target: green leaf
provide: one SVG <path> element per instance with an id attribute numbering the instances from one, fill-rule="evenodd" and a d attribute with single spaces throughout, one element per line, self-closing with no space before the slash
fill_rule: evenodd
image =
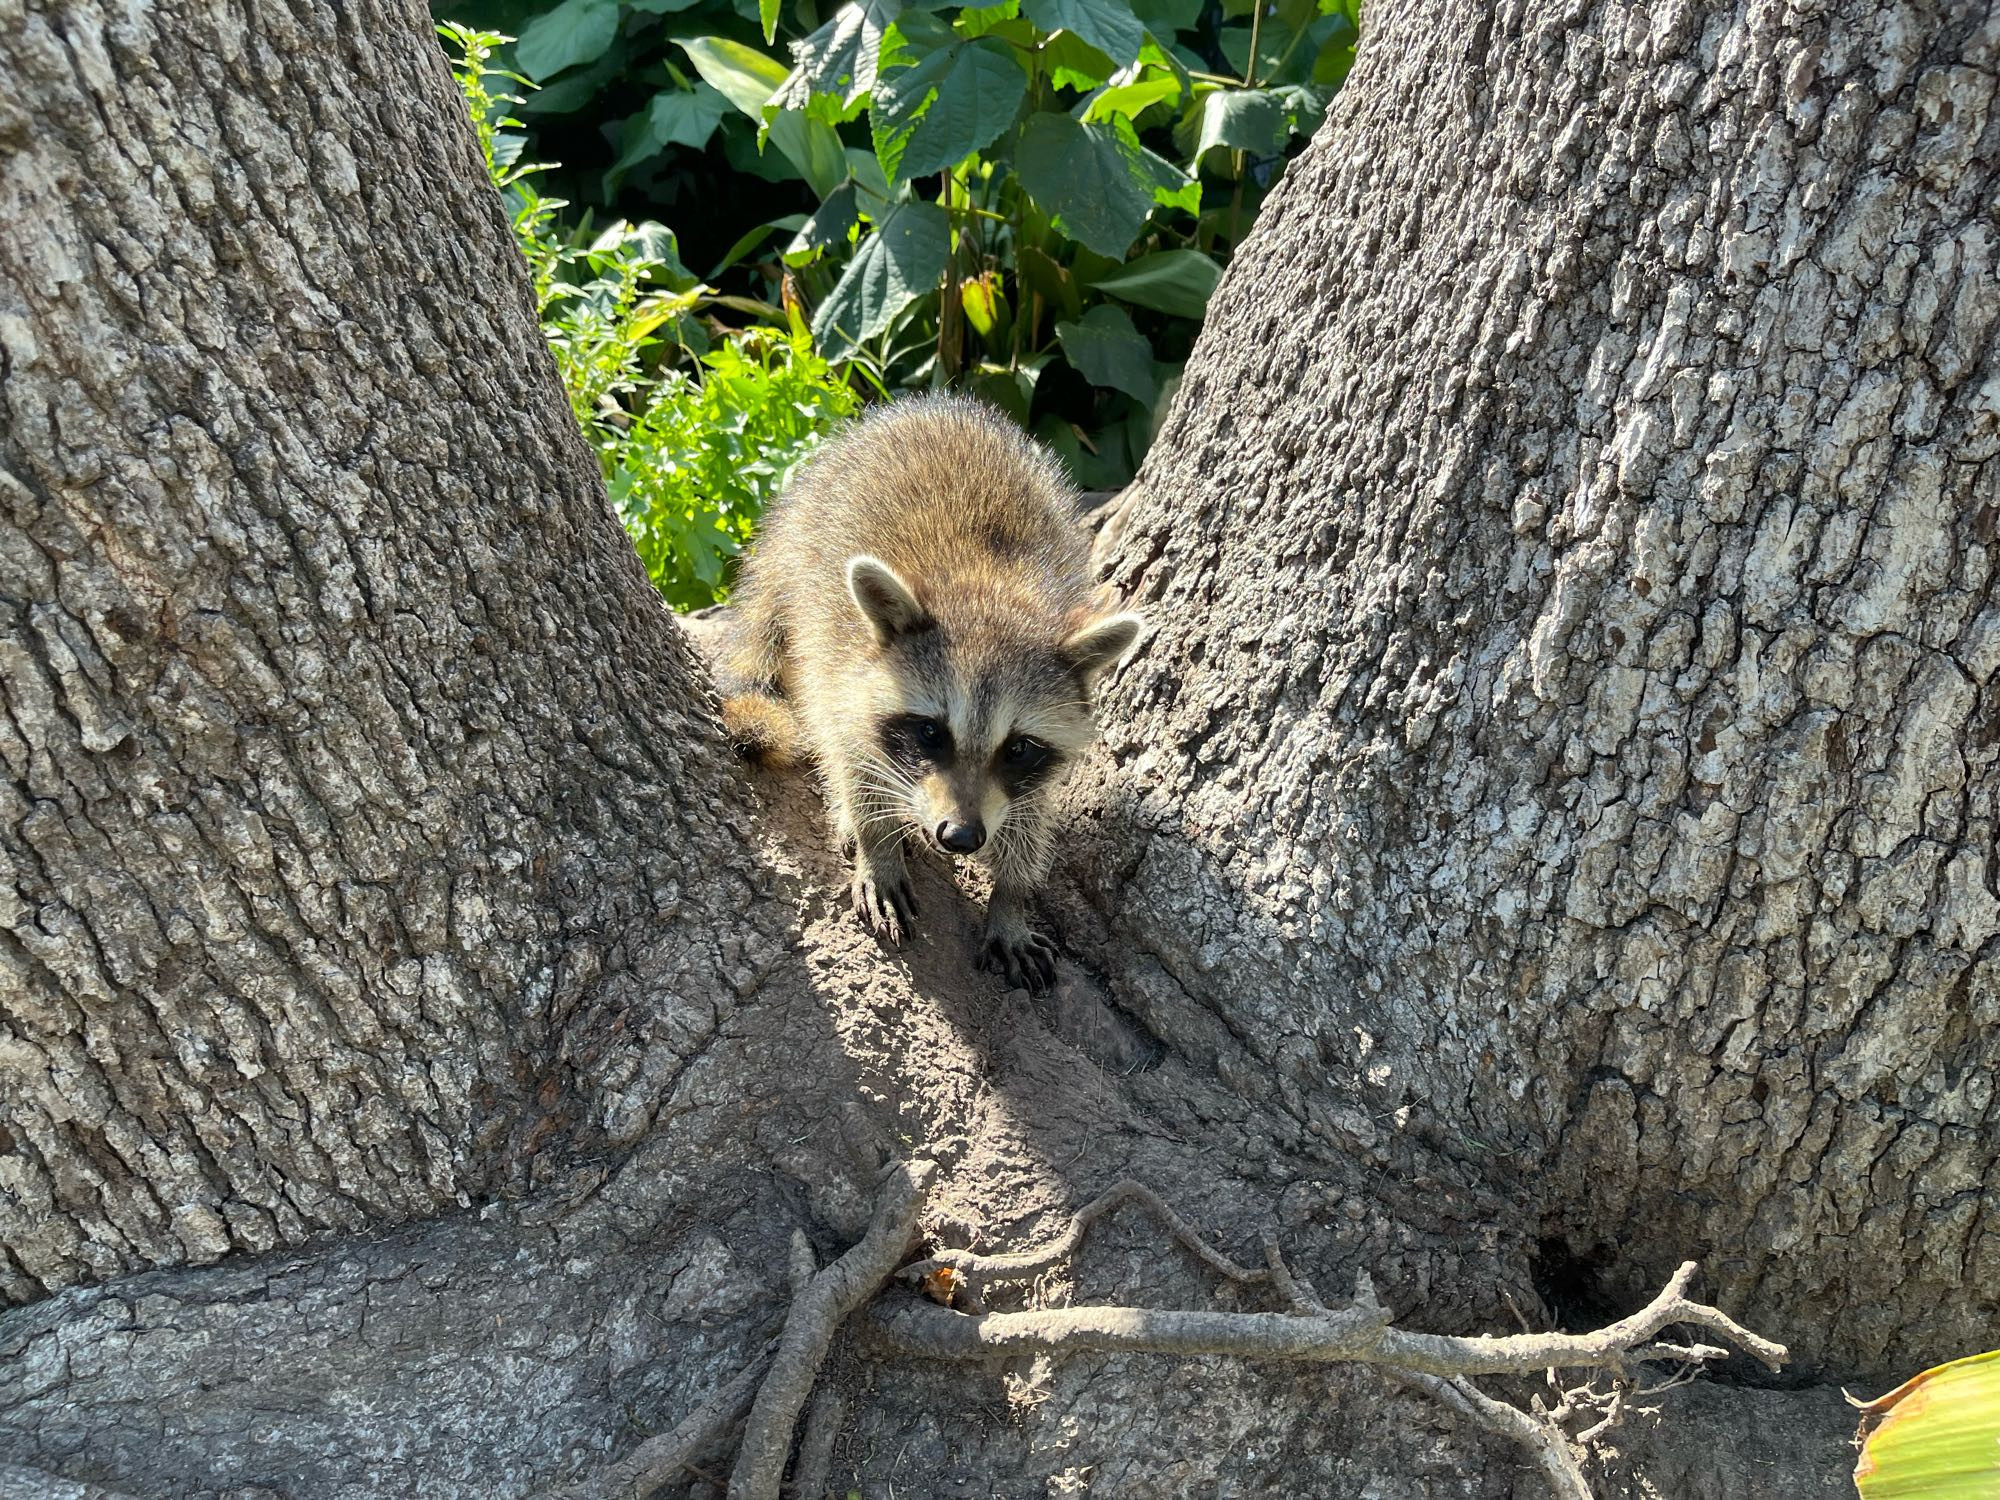
<path id="1" fill-rule="evenodd" d="M 711 36 L 678 40 L 679 44 L 701 77 L 743 113 L 762 124 L 764 106 L 787 77 L 786 67 L 751 47 L 729 38 Z"/>
<path id="2" fill-rule="evenodd" d="M 1056 333 L 1066 358 L 1091 384 L 1124 391 L 1143 404 L 1150 404 L 1157 395 L 1153 355 L 1149 342 L 1137 331 L 1125 310 L 1106 303 L 1092 307 L 1079 322 L 1057 322 Z"/>
<path id="3" fill-rule="evenodd" d="M 1074 33 L 1061 32 L 1040 45 L 1040 54 L 1053 84 L 1059 88 L 1067 88 L 1086 93 L 1104 84 L 1119 71 L 1118 65 L 1102 51 Z"/>
<path id="4" fill-rule="evenodd" d="M 959 34 L 968 38 L 981 36 L 1000 23 L 1019 15 L 1020 0 L 1001 0 L 1000 4 L 978 7 L 968 7 L 960 11 L 956 23 Z"/>
<path id="5" fill-rule="evenodd" d="M 850 176 L 847 154 L 832 126 L 786 110 L 771 120 L 768 127 L 769 138 L 782 154 L 796 166 L 817 197 L 824 198 Z"/>
<path id="6" fill-rule="evenodd" d="M 1087 490 L 1112 490 L 1120 488 L 1130 480 L 1133 471 L 1126 457 L 1124 443 L 1108 441 L 1103 433 L 1087 445 L 1071 424 L 1050 412 L 1037 422 L 1034 429 L 1035 436 L 1058 454 L 1080 488 Z"/>
<path id="7" fill-rule="evenodd" d="M 668 90 L 657 93 L 648 109 L 626 120 L 621 154 L 605 174 L 604 193 L 609 199 L 628 170 L 675 143 L 697 150 L 704 148 L 730 105 L 715 89 L 702 82 L 689 90 Z"/>
<path id="8" fill-rule="evenodd" d="M 827 358 L 881 335 L 908 305 L 938 286 L 950 249 L 949 219 L 944 210 L 931 202 L 913 201 L 895 204 L 863 240 L 836 286 L 814 314 L 813 332 L 816 345 Z"/>
<path id="9" fill-rule="evenodd" d="M 709 36 L 678 41 L 702 79 L 753 120 L 763 125 L 772 95 L 787 77 L 783 65 L 742 43 L 726 38 Z M 767 127 L 770 140 L 819 196 L 824 197 L 849 176 L 841 143 L 831 127 L 790 110 L 771 118 Z"/>
<path id="10" fill-rule="evenodd" d="M 1068 270 L 1039 248 L 1030 245 L 1021 247 L 1016 257 L 1017 275 L 1030 291 L 1040 295 L 1048 306 L 1072 319 L 1081 315 L 1081 299 L 1075 279 Z"/>
<path id="11" fill-rule="evenodd" d="M 939 86 L 952 67 L 958 49 L 951 46 L 928 54 L 910 66 L 894 69 L 881 76 L 871 98 L 870 121 L 875 154 L 888 183 L 904 180 L 900 165 L 905 152 Z"/>
<path id="12" fill-rule="evenodd" d="M 1220 277 L 1220 266 L 1206 254 L 1190 249 L 1173 249 L 1142 256 L 1095 279 L 1094 287 L 1133 304 L 1175 316 L 1200 319 Z"/>
<path id="13" fill-rule="evenodd" d="M 715 280 L 744 256 L 759 246 L 770 235 L 779 230 L 799 232 L 810 222 L 807 216 L 794 214 L 775 219 L 756 226 L 742 234 L 728 249 L 707 276 L 707 280 Z"/>
<path id="14" fill-rule="evenodd" d="M 1136 62 L 1146 29 L 1125 0 L 1021 0 L 1025 14 L 1044 32 L 1069 31 L 1105 54 L 1118 67 Z"/>
<path id="15" fill-rule="evenodd" d="M 1203 100 L 1201 126 L 1193 157 L 1197 163 L 1212 149 L 1219 146 L 1245 150 L 1258 155 L 1269 154 L 1281 148 L 1289 133 L 1288 113 L 1283 102 L 1266 90 L 1218 89 Z"/>
<path id="16" fill-rule="evenodd" d="M 1133 11 L 1144 26 L 1157 37 L 1170 39 L 1175 33 L 1195 29 L 1206 0 L 1133 0 Z"/>
<path id="17" fill-rule="evenodd" d="M 834 190 L 804 222 L 784 253 L 786 264 L 799 265 L 809 263 L 828 249 L 843 246 L 858 221 L 856 187 L 850 182 Z"/>
<path id="18" fill-rule="evenodd" d="M 786 108 L 806 109 L 816 97 L 827 96 L 848 110 L 873 89 L 877 78 L 884 32 L 902 10 L 902 0 L 850 0 L 827 22 L 793 48 L 794 66 L 773 99 Z"/>
<path id="19" fill-rule="evenodd" d="M 776 29 L 780 13 L 780 0 L 759 0 L 759 19 L 763 37 L 767 45 L 774 42 Z"/>
<path id="20" fill-rule="evenodd" d="M 596 104 L 603 98 L 606 85 L 622 73 L 627 62 L 627 48 L 621 43 L 615 43 L 587 67 L 568 72 L 560 79 L 531 93 L 515 108 L 524 115 L 537 115 L 569 113 Z"/>
<path id="21" fill-rule="evenodd" d="M 1027 78 L 1011 49 L 996 41 L 984 38 L 950 50 L 949 67 L 935 85 L 935 97 L 896 148 L 894 162 L 883 154 L 881 136 L 877 137 L 877 152 L 892 185 L 949 168 L 992 142 L 1013 124 L 1026 92 Z"/>
<path id="22" fill-rule="evenodd" d="M 1160 69 L 1141 72 L 1137 78 L 1123 83 L 1113 82 L 1089 100 L 1082 117 L 1086 122 L 1097 122 L 1120 116 L 1133 120 L 1159 103 L 1179 103 L 1183 90 L 1183 81 L 1171 71 Z"/>
<path id="23" fill-rule="evenodd" d="M 1139 150 L 1114 130 L 1103 125 L 1085 124 L 1059 112 L 1038 112 L 1028 121 L 1015 155 L 1015 169 L 1020 182 L 1034 200 L 1055 218 L 1063 233 L 1108 256 L 1121 258 L 1141 229 L 1154 204 L 1155 175 Z"/>
<path id="24" fill-rule="evenodd" d="M 624 4 L 631 9 L 653 14 L 664 14 L 677 13 L 691 8 L 703 0 L 623 0 Z"/>
<path id="25" fill-rule="evenodd" d="M 515 48 L 515 62 L 528 77 L 539 82 L 571 66 L 594 60 L 608 49 L 619 32 L 619 11 L 617 0 L 563 0 L 562 4 L 533 21 L 525 29 Z"/>
<path id="26" fill-rule="evenodd" d="M 1861 1407 L 1866 1438 L 1853 1478 L 1862 1500 L 1990 1500 L 2000 1492 L 2000 1349 L 1934 1367 L 1882 1397 Z"/>

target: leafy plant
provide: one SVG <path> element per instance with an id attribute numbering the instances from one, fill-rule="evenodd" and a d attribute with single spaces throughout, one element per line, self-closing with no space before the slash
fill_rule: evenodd
<path id="1" fill-rule="evenodd" d="M 755 301 L 807 309 L 817 346 L 832 358 L 860 362 L 887 388 L 967 383 L 1035 428 L 1091 487 L 1122 483 L 1145 451 L 1224 263 L 1247 232 L 1286 158 L 1315 127 L 1353 60 L 1360 0 L 1003 0 L 982 6 L 911 0 L 503 0 L 460 0 L 464 9 L 530 16 L 514 58 L 546 85 L 536 120 L 585 111 L 607 89 L 631 110 L 606 130 L 617 150 L 601 184 L 605 200 L 642 190 L 661 202 L 696 203 L 706 224 L 737 204 L 746 180 L 790 185 L 797 210 L 721 225 L 708 279 L 735 285 Z"/>
<path id="2" fill-rule="evenodd" d="M 566 241 L 553 228 L 563 201 L 540 195 L 533 180 L 544 168 L 520 163 L 525 137 L 508 131 L 521 123 L 507 111 L 522 102 L 508 87 L 533 87 L 526 78 L 490 65 L 506 37 L 445 22 L 441 26 L 495 186 L 503 194 L 518 243 L 531 271 L 539 316 L 580 427 L 598 452 L 611 497 L 657 588 L 678 609 L 714 603 L 726 590 L 729 566 L 761 512 L 824 433 L 859 405 L 842 372 L 817 354 L 800 315 L 753 299 L 718 294 L 686 270 L 673 233 L 661 225 L 617 222 L 584 243 L 587 225 Z M 753 319 L 747 328 L 703 323 L 698 313 L 728 310 Z"/>
<path id="3" fill-rule="evenodd" d="M 2000 1493 L 2000 1349 L 1931 1368 L 1878 1399 L 1860 1405 L 1864 1443 L 1853 1477 L 1862 1500 L 1989 1500 Z"/>

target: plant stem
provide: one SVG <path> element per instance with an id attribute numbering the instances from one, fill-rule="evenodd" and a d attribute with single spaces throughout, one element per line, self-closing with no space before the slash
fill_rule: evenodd
<path id="1" fill-rule="evenodd" d="M 1253 12 L 1249 52 L 1243 85 L 1246 89 L 1255 87 L 1257 72 L 1261 25 L 1266 0 L 1256 0 Z"/>

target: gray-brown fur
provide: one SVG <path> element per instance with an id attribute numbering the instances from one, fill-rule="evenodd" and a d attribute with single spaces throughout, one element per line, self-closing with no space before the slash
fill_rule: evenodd
<path id="1" fill-rule="evenodd" d="M 762 760 L 815 759 L 825 784 L 837 838 L 855 845 L 853 896 L 858 916 L 882 938 L 899 944 L 914 918 L 903 846 L 912 837 L 936 851 L 982 839 L 974 853 L 994 875 L 981 961 L 1035 989 L 1053 981 L 1055 947 L 1027 925 L 1026 900 L 1047 869 L 1049 792 L 1094 736 L 1088 702 L 1092 680 L 1129 648 L 1140 626 L 1135 616 L 1102 614 L 1090 583 L 1087 545 L 1075 522 L 1076 493 L 1053 458 L 997 413 L 963 397 L 922 397 L 883 407 L 831 443 L 807 465 L 767 518 L 736 592 L 738 623 L 727 655 L 725 717 L 740 748 Z"/>

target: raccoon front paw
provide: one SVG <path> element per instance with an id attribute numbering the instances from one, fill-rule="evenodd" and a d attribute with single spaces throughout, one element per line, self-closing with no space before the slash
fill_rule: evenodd
<path id="1" fill-rule="evenodd" d="M 1035 994 L 1045 993 L 1054 986 L 1058 951 L 1053 941 L 1023 925 L 987 928 L 976 963 L 981 970 L 1002 974 L 1010 987 L 1026 989 Z"/>
<path id="2" fill-rule="evenodd" d="M 900 946 L 906 937 L 914 933 L 915 903 L 907 871 L 899 868 L 892 875 L 863 867 L 855 871 L 851 888 L 854 911 L 864 926 L 892 947 Z"/>

